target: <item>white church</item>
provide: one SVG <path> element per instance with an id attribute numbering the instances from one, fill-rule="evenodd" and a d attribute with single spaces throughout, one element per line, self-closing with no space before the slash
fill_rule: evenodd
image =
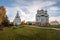
<path id="1" fill-rule="evenodd" d="M 21 21 L 18 10 L 14 20 L 14 25 L 21 25 Z"/>
<path id="2" fill-rule="evenodd" d="M 40 9 L 42 10 L 37 10 L 36 19 L 36 24 L 42 26 L 47 26 L 49 23 L 49 15 L 47 14 L 47 10 Z"/>

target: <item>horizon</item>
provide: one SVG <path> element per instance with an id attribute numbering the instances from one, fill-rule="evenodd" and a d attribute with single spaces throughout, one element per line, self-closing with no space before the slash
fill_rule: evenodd
<path id="1" fill-rule="evenodd" d="M 0 0 L 0 6 L 4 5 L 3 6 L 5 7 L 7 12 L 6 13 L 10 21 L 13 21 L 16 15 L 17 11 L 19 11 L 19 14 L 22 21 L 24 20 L 27 21 L 35 21 L 35 16 L 37 12 L 38 9 L 43 9 L 49 11 L 47 12 L 49 16 L 49 22 L 54 21 L 56 20 L 60 22 L 60 7 L 59 3 L 60 5 L 60 0 L 36 0 L 38 1 L 34 0 L 7 0 L 9 1 L 6 0 L 2 1 L 4 0 Z"/>

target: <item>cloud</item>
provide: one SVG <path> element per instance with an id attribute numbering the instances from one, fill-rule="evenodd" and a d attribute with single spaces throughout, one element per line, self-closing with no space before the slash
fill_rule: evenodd
<path id="1" fill-rule="evenodd" d="M 22 17 L 26 14 L 19 8 L 21 7 L 7 7 L 6 10 L 7 10 L 7 14 L 9 18 L 9 20 L 14 20 L 14 19 L 16 15 L 17 11 L 19 11 L 19 13 L 23 20 L 24 18 Z M 22 14 L 23 14 L 23 15 L 22 16 Z"/>
<path id="2" fill-rule="evenodd" d="M 43 7 L 51 6 L 57 3 L 54 1 L 33 1 L 28 7 L 28 8 L 30 11 L 34 11 L 38 9 L 45 8 Z"/>
<path id="3" fill-rule="evenodd" d="M 16 15 L 17 11 L 19 11 L 20 16 L 22 22 L 24 20 L 29 21 L 27 20 L 32 21 L 31 19 L 35 20 L 34 19 L 33 15 L 34 16 L 35 15 L 30 14 L 26 14 L 20 7 L 8 7 L 6 8 L 7 14 L 8 16 L 10 21 L 13 21 Z"/>
<path id="4" fill-rule="evenodd" d="M 55 12 L 59 10 L 59 7 L 52 6 L 55 5 L 57 2 L 53 0 L 54 1 L 50 0 L 52 1 L 46 0 L 47 1 L 41 0 L 36 0 L 38 1 L 34 0 L 28 0 L 30 1 L 24 0 L 14 0 L 14 3 L 10 6 L 14 6 L 12 7 L 6 7 L 7 9 L 7 15 L 9 16 L 9 20 L 14 20 L 15 16 L 17 12 L 18 9 L 21 19 L 21 20 L 30 21 L 35 21 L 35 16 L 37 12 L 37 9 L 45 9 L 45 6 L 47 10 L 48 8 L 48 14 L 51 15 L 55 15 L 56 14 L 53 14 L 58 12 Z M 52 19 L 53 20 L 54 18 L 54 21 L 56 17 L 52 17 L 50 16 L 50 21 Z M 54 11 L 54 13 L 52 12 Z M 60 12 L 59 11 L 59 13 L 60 13 Z"/>
<path id="5" fill-rule="evenodd" d="M 56 6 L 52 6 L 48 8 L 47 8 L 49 16 L 51 17 L 55 16 L 59 16 L 60 14 L 60 7 Z"/>
<path id="6" fill-rule="evenodd" d="M 49 7 L 48 10 L 51 11 L 56 11 L 60 10 L 60 8 L 56 6 L 51 6 L 53 7 Z"/>

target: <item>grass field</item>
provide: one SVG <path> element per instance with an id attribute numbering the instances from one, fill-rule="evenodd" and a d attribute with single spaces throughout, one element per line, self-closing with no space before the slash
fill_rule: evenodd
<path id="1" fill-rule="evenodd" d="M 18 29 L 8 28 L 6 27 L 2 30 L 4 31 L 0 30 L 0 40 L 60 40 L 60 31 L 52 30 L 43 29 L 37 28 L 28 27 L 16 28 Z"/>

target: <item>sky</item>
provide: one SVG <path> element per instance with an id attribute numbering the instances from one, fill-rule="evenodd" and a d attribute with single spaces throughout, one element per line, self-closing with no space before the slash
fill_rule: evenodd
<path id="1" fill-rule="evenodd" d="M 24 20 L 27 21 L 35 21 L 36 20 L 35 17 L 38 9 L 43 9 L 48 11 L 49 18 L 49 22 L 56 20 L 60 22 L 60 0 L 0 0 L 0 6 L 4 6 L 6 9 L 6 13 L 10 21 L 13 21 L 16 15 L 17 11 L 19 11 L 19 14 L 22 21 Z"/>

